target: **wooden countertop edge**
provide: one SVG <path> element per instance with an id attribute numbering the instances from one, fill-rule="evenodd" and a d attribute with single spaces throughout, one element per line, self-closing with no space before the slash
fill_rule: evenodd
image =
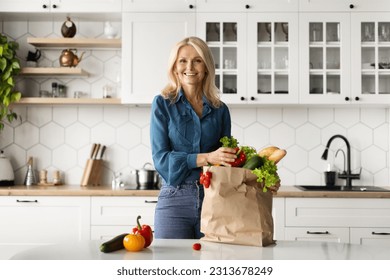
<path id="1" fill-rule="evenodd" d="M 22 186 L 4 187 L 0 187 L 0 196 L 67 196 L 149 196 L 153 197 L 158 196 L 160 190 L 128 190 L 122 189 L 118 190 L 114 190 L 109 186 L 89 186 L 65 185 L 60 186 L 28 186 L 30 187 Z"/>
<path id="2" fill-rule="evenodd" d="M 390 192 L 351 192 L 329 191 L 304 191 L 296 187 L 291 185 L 281 186 L 278 192 L 274 197 L 283 197 L 306 198 L 390 198 Z M 387 189 L 389 187 L 383 187 Z"/>
<path id="3" fill-rule="evenodd" d="M 155 197 L 159 195 L 159 190 L 126 190 L 122 189 L 118 190 L 112 190 L 111 186 L 90 186 L 66 185 L 60 186 L 32 186 L 28 187 L 24 186 L 0 187 L 0 196 L 108 196 L 116 197 L 119 196 L 146 196 Z M 342 192 L 320 191 L 303 191 L 293 186 L 282 186 L 279 191 L 274 197 L 315 198 L 390 198 L 390 192 Z"/>

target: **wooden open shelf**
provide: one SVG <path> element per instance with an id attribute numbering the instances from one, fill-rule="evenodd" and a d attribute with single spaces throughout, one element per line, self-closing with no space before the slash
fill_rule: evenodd
<path id="1" fill-rule="evenodd" d="M 99 48 L 110 49 L 108 48 L 116 49 L 120 49 L 122 44 L 121 43 L 121 39 L 110 39 L 88 38 L 43 38 L 29 37 L 26 42 L 36 47 L 45 48 L 57 48 L 61 49 L 68 48 L 88 48 L 92 49 Z"/>
<path id="2" fill-rule="evenodd" d="M 80 68 L 70 67 L 25 67 L 20 70 L 20 75 L 27 76 L 79 76 L 88 76 L 88 72 Z"/>

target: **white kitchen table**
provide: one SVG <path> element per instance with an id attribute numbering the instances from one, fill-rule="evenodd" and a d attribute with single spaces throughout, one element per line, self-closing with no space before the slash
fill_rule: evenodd
<path id="1" fill-rule="evenodd" d="M 89 241 L 74 243 L 69 243 L 46 245 L 26 250 L 16 254 L 10 259 L 19 260 L 131 260 L 239 260 L 254 260 L 258 259 L 267 260 L 390 260 L 390 247 L 323 242 L 305 241 L 279 241 L 274 245 L 263 247 L 246 246 L 209 242 L 200 240 L 181 239 L 177 240 L 169 239 L 155 239 L 150 247 L 138 252 L 129 252 L 125 250 L 121 250 L 109 253 L 104 253 L 100 252 L 99 247 L 103 241 Z M 200 251 L 196 251 L 192 249 L 192 245 L 197 242 L 201 242 L 202 247 Z"/>

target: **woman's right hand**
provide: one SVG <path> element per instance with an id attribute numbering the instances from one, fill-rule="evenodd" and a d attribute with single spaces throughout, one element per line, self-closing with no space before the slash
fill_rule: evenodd
<path id="1" fill-rule="evenodd" d="M 216 165 L 231 166 L 231 163 L 234 162 L 237 157 L 236 152 L 237 151 L 233 148 L 221 147 L 216 150 L 207 154 L 207 161 L 209 164 Z"/>

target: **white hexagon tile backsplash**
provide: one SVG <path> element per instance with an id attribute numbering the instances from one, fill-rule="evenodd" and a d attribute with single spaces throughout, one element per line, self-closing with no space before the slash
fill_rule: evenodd
<path id="1" fill-rule="evenodd" d="M 62 170 L 67 184 L 79 184 L 84 165 L 89 156 L 92 142 L 107 145 L 107 151 L 104 157 L 105 162 L 104 177 L 105 183 L 110 184 L 113 172 L 121 172 L 129 184 L 134 183 L 131 170 L 142 168 L 143 164 L 152 161 L 149 139 L 149 122 L 150 108 L 121 105 L 80 105 L 75 107 L 47 106 L 40 110 L 33 106 L 20 105 L 15 108 L 17 112 L 26 112 L 26 117 L 6 127 L 0 138 L 0 146 L 10 158 L 16 171 L 17 183 L 23 183 L 27 158 L 33 155 L 36 169 Z M 345 150 L 345 144 L 337 139 L 332 143 L 328 163 L 320 158 L 329 137 L 337 133 L 347 136 L 352 148 L 352 169 L 356 172 L 362 167 L 361 180 L 353 182 L 357 185 L 364 184 L 389 185 L 388 155 L 389 151 L 389 126 L 387 109 L 325 109 L 307 108 L 287 109 L 279 108 L 275 109 L 249 108 L 244 111 L 237 108 L 231 108 L 234 135 L 242 145 L 249 145 L 259 149 L 268 145 L 276 145 L 286 149 L 289 153 L 278 165 L 283 185 L 323 183 L 323 172 L 330 163 L 340 170 L 344 169 L 344 159 L 342 153 L 335 158 L 335 151 L 340 148 Z M 331 118 L 330 123 L 322 118 Z M 344 115 L 348 115 L 348 120 L 344 119 Z M 288 116 L 289 122 L 283 121 Z"/>

